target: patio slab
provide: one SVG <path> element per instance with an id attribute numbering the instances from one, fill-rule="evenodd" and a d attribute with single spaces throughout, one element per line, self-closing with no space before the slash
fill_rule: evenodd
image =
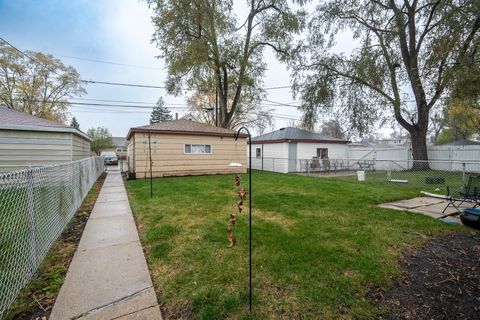
<path id="1" fill-rule="evenodd" d="M 379 207 L 401 211 L 405 211 L 422 214 L 436 219 L 446 214 L 457 212 L 455 208 L 450 206 L 443 212 L 448 205 L 449 201 L 436 198 L 432 197 L 418 197 L 416 198 L 381 204 Z M 444 218 L 446 221 L 454 223 L 461 223 L 460 219 L 456 216 L 452 216 L 450 217 Z"/>
<path id="2" fill-rule="evenodd" d="M 446 207 L 447 203 L 443 200 L 430 197 L 420 197 L 416 198 L 405 200 L 398 201 L 394 202 L 395 206 L 408 209 L 416 208 L 426 206 L 428 206 L 445 203 L 444 207 Z"/>

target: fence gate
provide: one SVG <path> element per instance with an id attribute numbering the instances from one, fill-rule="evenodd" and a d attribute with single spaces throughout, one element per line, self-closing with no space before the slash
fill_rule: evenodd
<path id="1" fill-rule="evenodd" d="M 295 172 L 297 171 L 296 167 L 297 159 L 297 143 L 292 143 L 291 141 L 288 145 L 288 160 L 289 158 L 288 167 L 288 172 Z"/>

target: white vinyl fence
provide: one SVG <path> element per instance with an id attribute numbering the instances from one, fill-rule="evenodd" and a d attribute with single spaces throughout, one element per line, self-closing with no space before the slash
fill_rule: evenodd
<path id="1" fill-rule="evenodd" d="M 1 319 L 20 291 L 29 281 L 36 271 L 53 244 L 60 235 L 79 207 L 95 182 L 104 170 L 103 158 L 93 157 L 72 162 L 0 174 L 0 317 Z"/>

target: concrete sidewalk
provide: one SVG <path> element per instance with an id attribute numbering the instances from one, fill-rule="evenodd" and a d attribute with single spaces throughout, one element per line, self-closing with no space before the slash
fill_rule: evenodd
<path id="1" fill-rule="evenodd" d="M 160 311 L 134 221 L 123 182 L 118 170 L 110 170 L 86 226 L 77 250 L 71 263 L 65 280 L 50 316 L 50 320 L 83 319 L 122 319 L 161 319 Z"/>

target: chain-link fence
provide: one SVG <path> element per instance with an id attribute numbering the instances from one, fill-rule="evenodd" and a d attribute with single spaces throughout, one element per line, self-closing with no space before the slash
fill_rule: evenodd
<path id="1" fill-rule="evenodd" d="M 295 173 L 318 176 L 333 177 L 345 180 L 358 180 L 357 171 L 362 171 L 366 181 L 385 186 L 399 186 L 410 187 L 435 194 L 444 195 L 466 191 L 470 179 L 480 175 L 480 161 L 472 161 L 432 160 L 427 161 L 401 160 L 353 159 L 322 159 L 316 158 L 310 159 L 264 158 L 252 159 L 252 168 L 256 170 L 269 171 L 284 173 Z"/>
<path id="2" fill-rule="evenodd" d="M 19 292 L 28 282 L 39 266 L 51 247 L 82 203 L 92 186 L 104 170 L 103 158 L 95 157 L 67 163 L 0 174 L 0 319 L 2 317 Z"/>

